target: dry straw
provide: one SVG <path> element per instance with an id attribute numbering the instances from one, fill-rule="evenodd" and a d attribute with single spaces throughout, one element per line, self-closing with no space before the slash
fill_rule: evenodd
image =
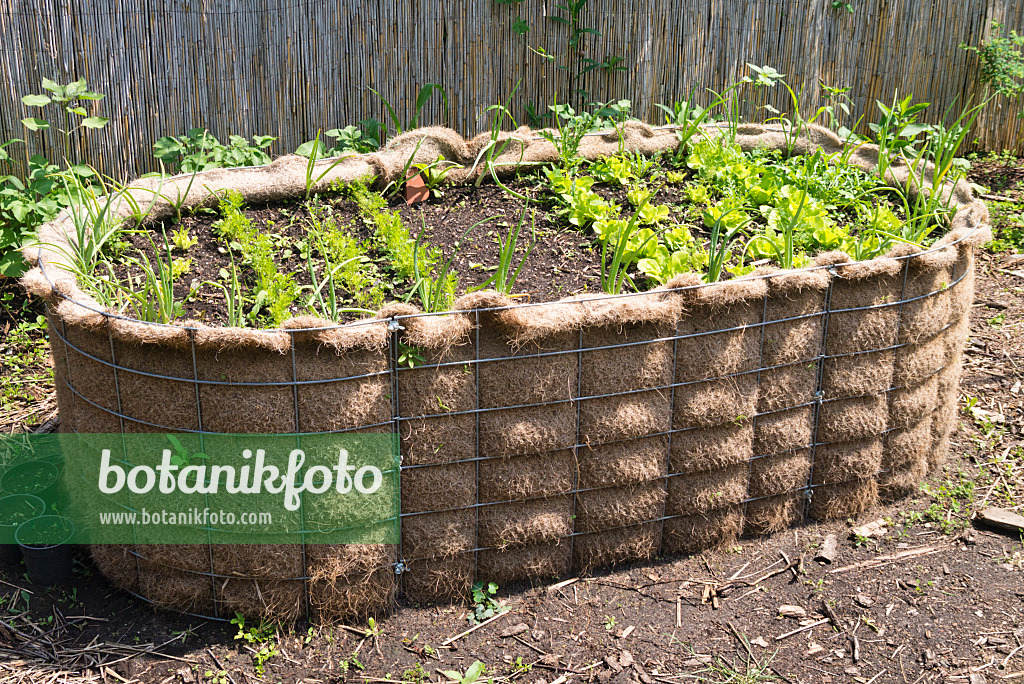
<path id="1" fill-rule="evenodd" d="M 493 292 L 465 295 L 444 315 L 425 315 L 409 305 L 390 305 L 372 318 L 346 326 L 302 316 L 273 331 L 216 328 L 192 322 L 163 327 L 106 313 L 61 267 L 60 250 L 33 247 L 24 286 L 48 301 L 61 427 L 67 431 L 399 432 L 403 454 L 401 545 L 318 547 L 93 547 L 97 565 L 114 583 L 168 609 L 225 617 L 235 611 L 284 619 L 307 617 L 326 621 L 387 610 L 399 592 L 414 602 L 464 597 L 474 581 L 544 579 L 579 570 L 726 544 L 741 534 L 770 534 L 811 516 L 822 519 L 856 515 L 882 498 L 902 496 L 942 461 L 953 428 L 960 359 L 973 287 L 973 247 L 989 237 L 987 211 L 964 184 L 948 189 L 959 206 L 949 233 L 927 251 L 904 245 L 882 258 L 856 263 L 843 253 L 822 254 L 808 270 L 760 270 L 751 276 L 706 286 L 689 274 L 651 292 L 617 297 L 574 297 L 548 304 L 518 305 Z M 447 129 L 427 128 L 400 135 L 379 153 L 348 158 L 326 173 L 321 185 L 375 175 L 383 182 L 397 179 L 410 154 L 429 162 L 439 154 L 470 167 L 485 138 L 466 141 Z M 210 171 L 187 192 L 186 206 L 210 205 L 224 189 L 240 189 L 250 202 L 283 200 L 304 194 L 305 161 L 286 156 L 266 168 Z M 649 154 L 676 147 L 674 134 L 629 122 L 624 127 L 625 148 Z M 526 128 L 509 134 L 508 160 L 554 161 L 555 149 Z M 783 133 L 745 124 L 737 139 L 744 148 L 784 148 Z M 826 129 L 811 126 L 797 151 L 839 152 L 841 142 Z M 587 138 L 580 151 L 588 160 L 619 151 L 618 137 L 610 134 Z M 42 242 L 67 242 L 70 222 L 64 215 L 41 229 Z M 398 344 L 418 347 L 425 363 L 412 369 L 396 364 Z M 873 169 L 878 150 L 866 144 L 850 157 L 861 168 Z M 186 192 L 186 178 L 165 182 L 163 195 Z M 147 201 L 156 181 L 141 179 L 133 192 Z M 893 167 L 891 181 L 906 182 L 906 169 Z M 172 205 L 160 200 L 153 214 L 166 217 Z"/>

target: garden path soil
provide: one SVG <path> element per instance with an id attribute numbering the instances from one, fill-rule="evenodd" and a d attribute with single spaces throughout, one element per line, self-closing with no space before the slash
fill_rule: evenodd
<path id="1" fill-rule="evenodd" d="M 968 524 L 969 505 L 957 512 L 949 501 L 924 494 L 872 510 L 855 524 L 887 518 L 895 522 L 883 536 L 855 546 L 848 523 L 809 524 L 763 539 L 744 539 L 733 547 L 691 557 L 664 559 L 587 576 L 566 585 L 504 586 L 498 594 L 510 611 L 444 649 L 441 644 L 467 629 L 467 606 L 402 606 L 378 623 L 379 636 L 365 638 L 366 625 L 284 629 L 261 681 L 253 667 L 251 647 L 235 639 L 236 626 L 161 612 L 109 585 L 80 551 L 73 588 L 47 590 L 27 583 L 20 568 L 0 568 L 0 681 L 47 681 L 88 644 L 114 662 L 105 674 L 95 669 L 68 676 L 108 682 L 250 684 L 257 681 L 304 682 L 446 679 L 438 670 L 466 670 L 476 659 L 488 664 L 488 677 L 529 683 L 628 682 L 675 684 L 696 677 L 725 682 L 722 663 L 748 674 L 764 666 L 764 679 L 735 679 L 731 681 L 840 682 L 941 682 L 1024 681 L 1024 547 L 1018 539 Z M 1024 260 L 1011 255 L 980 254 L 978 261 L 978 284 L 962 392 L 981 413 L 964 411 L 947 468 L 929 479 L 935 488 L 976 480 L 972 504 L 1024 508 L 1024 360 Z M 839 538 L 838 557 L 828 566 L 813 560 L 818 543 L 830 532 Z M 940 523 L 898 524 L 908 513 L 933 511 L 937 501 Z M 979 476 L 979 468 L 1001 456 L 1009 459 L 998 475 Z M 165 656 L 143 655 L 120 659 L 148 643 L 160 644 Z M 800 618 L 778 616 L 783 605 L 798 606 L 808 614 L 803 632 Z M 514 667 L 519 658 L 532 669 Z"/>

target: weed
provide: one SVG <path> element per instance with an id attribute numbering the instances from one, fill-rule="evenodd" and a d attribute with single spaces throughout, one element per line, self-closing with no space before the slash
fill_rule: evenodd
<path id="1" fill-rule="evenodd" d="M 398 355 L 397 362 L 399 366 L 407 367 L 411 369 L 426 363 L 423 353 L 423 349 L 416 346 L 409 346 L 399 341 Z"/>
<path id="2" fill-rule="evenodd" d="M 503 606 L 495 597 L 499 588 L 495 582 L 476 582 L 472 588 L 473 611 L 469 614 L 469 622 L 477 624 L 508 610 L 508 606 Z"/>
<path id="3" fill-rule="evenodd" d="M 610 615 L 604 615 L 602 623 L 605 629 L 609 631 L 614 627 L 617 622 L 615 617 Z"/>
<path id="4" fill-rule="evenodd" d="M 511 663 L 510 672 L 514 675 L 524 675 L 529 673 L 532 669 L 532 664 L 524 662 L 524 661 L 522 656 L 517 656 L 514 662 Z"/>
<path id="5" fill-rule="evenodd" d="M 455 670 L 443 671 L 444 675 L 458 684 L 473 684 L 479 680 L 481 676 L 485 675 L 487 670 L 486 665 L 482 662 L 476 659 L 467 669 L 464 674 Z"/>
<path id="6" fill-rule="evenodd" d="M 211 684 L 229 684 L 230 680 L 226 671 L 222 670 L 212 671 L 214 670 L 206 670 L 202 676 Z"/>
<path id="7" fill-rule="evenodd" d="M 406 682 L 412 682 L 415 684 L 422 684 L 430 680 L 430 674 L 424 670 L 421 663 L 417 662 L 413 667 L 405 670 L 402 674 L 402 680 Z"/>
<path id="8" fill-rule="evenodd" d="M 153 146 L 153 156 L 176 172 L 193 173 L 218 168 L 245 167 L 265 165 L 270 163 L 270 158 L 265 150 L 278 138 L 272 136 L 258 135 L 253 137 L 252 143 L 242 136 L 230 135 L 228 145 L 224 145 L 205 128 L 192 128 L 183 136 L 165 136 L 158 139 Z"/>
<path id="9" fill-rule="evenodd" d="M 771 665 L 778 652 L 774 651 L 760 659 L 750 656 L 740 664 L 735 657 L 727 662 L 721 655 L 716 655 L 711 663 L 695 673 L 695 677 L 698 681 L 727 683 L 732 684 L 757 684 L 761 682 L 773 682 L 779 680 Z"/>
<path id="10" fill-rule="evenodd" d="M 238 632 L 235 636 L 235 640 L 243 640 L 252 647 L 254 669 L 259 676 L 264 675 L 266 663 L 279 653 L 276 646 L 272 641 L 276 634 L 276 626 L 270 623 L 261 622 L 258 626 L 251 626 L 247 628 L 245 619 L 241 612 L 236 612 L 230 623 L 238 626 Z"/>

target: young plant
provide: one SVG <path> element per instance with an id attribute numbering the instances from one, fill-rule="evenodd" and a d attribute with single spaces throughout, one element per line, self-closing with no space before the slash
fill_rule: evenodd
<path id="1" fill-rule="evenodd" d="M 171 241 L 175 250 L 186 252 L 197 244 L 199 239 L 191 235 L 188 227 L 182 226 L 172 232 Z"/>
<path id="2" fill-rule="evenodd" d="M 391 123 L 396 131 L 396 135 L 400 135 L 404 132 L 415 129 L 419 126 L 419 117 L 427 103 L 437 92 L 441 95 L 444 105 L 446 116 L 449 105 L 449 101 L 445 90 L 441 85 L 434 83 L 426 83 L 420 90 L 415 100 L 413 117 L 404 124 L 386 98 L 373 88 L 369 88 L 383 103 L 387 111 Z M 381 145 L 387 133 L 387 128 L 385 124 L 379 132 L 383 135 L 378 139 Z"/>
<path id="3" fill-rule="evenodd" d="M 423 178 L 424 184 L 430 195 L 436 198 L 441 197 L 443 193 L 440 186 L 450 172 L 455 169 L 464 167 L 460 164 L 446 160 L 443 155 L 438 155 L 437 159 L 428 163 L 415 163 L 411 165 L 417 169 L 417 173 Z"/>
<path id="4" fill-rule="evenodd" d="M 627 270 L 646 249 L 652 240 L 657 240 L 658 233 L 645 229 L 643 234 L 638 234 L 638 226 L 642 211 L 649 201 L 649 196 L 643 199 L 628 222 L 618 221 L 613 222 L 614 228 L 601 237 L 601 271 L 600 278 L 602 290 L 608 294 L 620 294 L 624 285 L 632 282 L 628 275 Z"/>
<path id="5" fill-rule="evenodd" d="M 560 105 L 556 103 L 550 106 L 553 113 L 557 131 L 545 130 L 539 131 L 539 135 L 553 145 L 559 157 L 561 168 L 567 175 L 571 175 L 583 163 L 579 155 L 579 150 L 584 136 L 592 130 L 598 117 L 592 113 L 582 112 L 578 114 L 570 105 Z"/>
<path id="6" fill-rule="evenodd" d="M 731 214 L 736 213 L 742 216 L 747 207 L 733 207 L 712 219 L 710 238 L 708 249 L 708 272 L 703 276 L 706 283 L 718 282 L 725 264 L 731 255 L 731 247 L 746 226 L 753 220 L 746 218 L 730 226 L 728 220 Z"/>
<path id="7" fill-rule="evenodd" d="M 900 235 L 889 235 L 895 239 L 923 246 L 928 242 L 933 231 L 944 223 L 948 223 L 955 209 L 951 196 L 958 182 L 966 176 L 966 170 L 957 153 L 979 113 L 989 100 L 965 108 L 950 125 L 940 124 L 927 126 L 925 139 L 920 149 L 905 147 L 898 152 L 910 171 L 906 187 L 896 185 L 892 188 L 901 201 L 906 220 Z M 944 187 L 950 185 L 950 193 L 944 195 Z M 943 119 L 948 119 L 948 109 Z"/>
<path id="8" fill-rule="evenodd" d="M 271 160 L 265 150 L 278 138 L 272 136 L 258 135 L 253 137 L 252 143 L 242 136 L 230 135 L 228 145 L 223 144 L 205 128 L 192 128 L 183 136 L 165 136 L 158 139 L 153 146 L 153 155 L 176 172 L 190 173 L 219 168 L 248 167 L 269 164 Z"/>
<path id="9" fill-rule="evenodd" d="M 25 150 L 25 176 L 0 175 L 0 274 L 14 277 L 21 274 L 26 266 L 20 252 L 21 247 L 31 241 L 38 226 L 56 216 L 60 208 L 68 205 L 73 198 L 66 192 L 67 188 L 56 180 L 55 174 L 62 173 L 75 176 L 78 183 L 91 188 L 95 185 L 89 179 L 97 174 L 90 166 L 71 163 L 65 159 L 63 171 L 41 155 L 30 155 L 27 144 Z M 89 102 L 101 100 L 105 95 L 88 90 L 86 80 L 80 79 L 64 86 L 43 77 L 42 84 L 46 93 L 25 95 L 20 99 L 27 107 L 43 109 L 59 104 L 61 123 L 53 123 L 48 119 L 37 117 L 26 117 L 21 121 L 28 130 L 40 133 L 56 130 L 62 137 L 65 149 L 70 149 L 72 136 L 83 129 L 101 129 L 109 119 L 90 115 L 86 108 Z M 13 139 L 0 143 L 0 162 L 10 162 L 11 156 L 7 148 L 16 143 L 26 143 L 25 139 Z"/>
<path id="10" fill-rule="evenodd" d="M 529 207 L 528 200 L 515 226 L 511 227 L 508 233 L 503 236 L 498 234 L 497 239 L 499 243 L 499 264 L 494 274 L 483 283 L 473 289 L 484 289 L 490 285 L 498 292 L 505 295 L 511 295 L 517 278 L 536 242 L 535 213 L 531 214 L 531 232 L 530 241 L 517 266 L 512 271 L 512 264 Z"/>
<path id="11" fill-rule="evenodd" d="M 53 103 L 59 104 L 63 112 L 64 128 L 57 127 L 58 132 L 63 136 L 66 142 L 70 140 L 73 133 L 82 128 L 93 129 L 103 128 L 108 122 L 108 118 L 89 115 L 82 101 L 98 101 L 105 95 L 88 90 L 87 81 L 82 79 L 62 85 L 44 77 L 40 82 L 48 94 L 32 94 L 21 97 L 23 104 L 32 107 L 43 108 Z M 36 117 L 29 117 L 22 120 L 23 125 L 31 131 L 40 131 L 51 129 L 51 121 Z M 77 126 L 72 124 L 78 120 Z"/>
<path id="12" fill-rule="evenodd" d="M 589 0 L 563 0 L 562 4 L 556 4 L 554 8 L 557 14 L 548 15 L 548 19 L 569 28 L 567 63 L 557 65 L 556 68 L 567 73 L 569 92 L 580 104 L 587 99 L 581 80 L 584 75 L 596 69 L 603 69 L 607 71 L 625 71 L 626 67 L 622 66 L 623 58 L 609 55 L 602 60 L 595 60 L 583 56 L 584 41 L 587 36 L 601 37 L 601 33 L 597 29 L 583 25 L 583 15 Z M 541 48 L 533 51 L 550 61 L 554 61 L 555 56 L 548 53 Z"/>
<path id="13" fill-rule="evenodd" d="M 481 581 L 474 584 L 472 588 L 472 599 L 474 603 L 474 610 L 469 616 L 470 622 L 476 624 L 483 622 L 498 614 L 505 612 L 510 608 L 501 604 L 495 597 L 499 588 L 497 584 L 493 582 L 485 583 Z"/>
<path id="14" fill-rule="evenodd" d="M 319 146 L 320 130 L 318 130 L 314 142 L 314 146 L 308 158 L 305 171 L 305 191 L 304 200 L 308 200 L 314 186 L 316 186 L 327 174 L 344 161 L 347 157 L 343 156 L 338 158 L 318 175 L 314 176 L 316 163 L 319 158 L 318 150 Z"/>
<path id="15" fill-rule="evenodd" d="M 373 152 L 380 147 L 379 134 L 379 122 L 369 119 L 359 122 L 362 129 L 351 124 L 342 129 L 331 129 L 324 131 L 325 138 L 334 138 L 334 143 L 329 147 L 321 140 L 315 140 L 304 142 L 295 150 L 295 154 L 306 157 L 310 156 L 315 150 L 320 158 L 328 158 L 338 156 L 348 152 L 361 153 Z"/>
<path id="16" fill-rule="evenodd" d="M 505 192 L 521 200 L 526 200 L 525 196 L 510 189 L 499 178 L 498 171 L 501 167 L 511 165 L 519 168 L 523 161 L 523 154 L 526 146 L 520 146 L 521 152 L 518 161 L 500 163 L 496 161 L 513 141 L 511 137 L 506 138 L 503 142 L 498 142 L 504 120 L 508 119 L 513 130 L 519 127 L 507 106 L 521 83 L 517 82 L 516 86 L 504 104 L 492 105 L 486 109 L 484 113 L 493 112 L 489 129 L 490 139 L 479 152 L 470 171 L 475 171 L 483 159 L 484 168 L 477 176 L 474 186 L 479 187 L 485 176 L 489 174 L 498 186 L 502 188 Z"/>

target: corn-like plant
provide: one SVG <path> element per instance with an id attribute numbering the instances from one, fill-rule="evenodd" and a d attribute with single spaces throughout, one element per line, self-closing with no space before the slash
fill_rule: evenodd
<path id="1" fill-rule="evenodd" d="M 577 114 L 570 105 L 559 105 L 556 97 L 555 102 L 550 108 L 554 113 L 554 119 L 557 131 L 545 130 L 540 131 L 539 135 L 554 146 L 558 154 L 562 169 L 566 174 L 570 174 L 584 162 L 579 155 L 579 150 L 584 136 L 591 131 L 598 117 L 596 114 L 584 112 Z"/>
<path id="2" fill-rule="evenodd" d="M 391 122 L 396 130 L 396 136 L 406 131 L 416 129 L 419 125 L 419 117 L 423 109 L 435 93 L 440 93 L 445 107 L 446 115 L 449 106 L 449 102 L 446 91 L 441 85 L 433 83 L 426 83 L 420 90 L 415 101 L 413 117 L 403 124 L 392 105 L 376 90 L 369 88 L 384 104 Z M 383 144 L 387 131 L 385 124 L 378 141 Z"/>

